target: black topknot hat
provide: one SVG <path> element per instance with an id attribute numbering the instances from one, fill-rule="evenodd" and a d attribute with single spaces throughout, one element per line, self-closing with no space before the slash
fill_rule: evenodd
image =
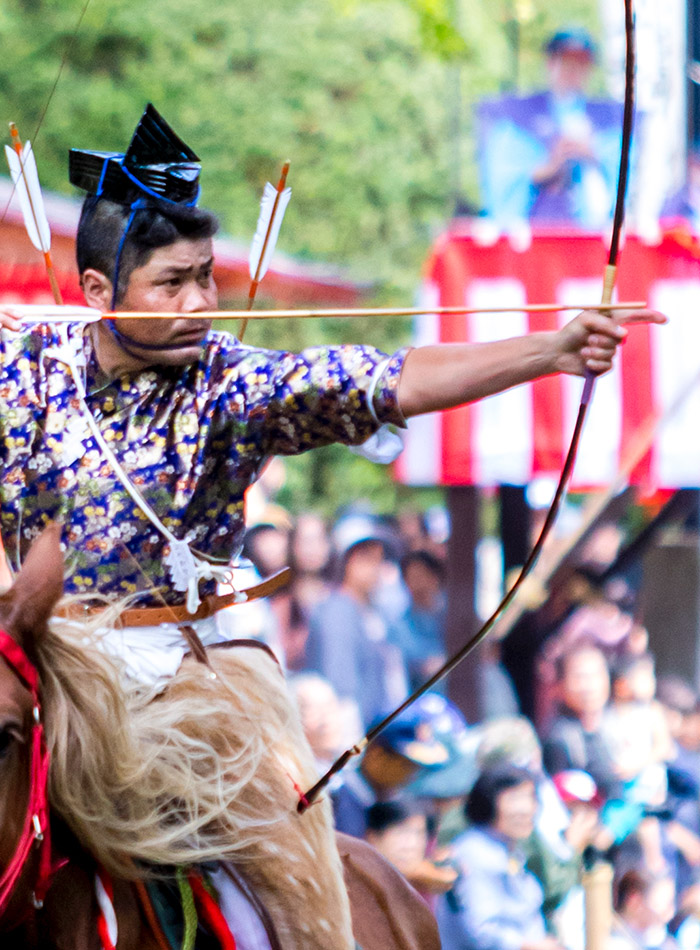
<path id="1" fill-rule="evenodd" d="M 72 184 L 93 195 L 128 206 L 145 195 L 188 205 L 195 205 L 198 195 L 201 166 L 198 156 L 181 140 L 150 102 L 140 119 L 126 153 L 104 152 L 71 148 L 69 155 L 69 179 Z"/>

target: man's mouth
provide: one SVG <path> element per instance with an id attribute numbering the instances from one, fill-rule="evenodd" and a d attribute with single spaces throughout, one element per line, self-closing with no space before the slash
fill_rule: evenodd
<path id="1" fill-rule="evenodd" d="M 201 342 L 205 337 L 208 331 L 208 327 L 201 327 L 197 328 L 190 328 L 175 335 L 172 342 L 184 344 L 192 344 Z"/>

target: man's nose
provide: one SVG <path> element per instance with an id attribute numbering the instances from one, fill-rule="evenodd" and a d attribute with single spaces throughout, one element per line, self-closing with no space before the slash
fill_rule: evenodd
<path id="1" fill-rule="evenodd" d="M 215 309 L 217 305 L 217 294 L 216 287 L 212 281 L 206 288 L 197 281 L 187 283 L 184 293 L 180 308 L 181 312 L 186 313 L 206 312 Z"/>

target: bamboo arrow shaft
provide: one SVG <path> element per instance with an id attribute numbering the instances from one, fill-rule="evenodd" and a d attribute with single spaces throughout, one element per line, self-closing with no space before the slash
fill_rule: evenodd
<path id="1" fill-rule="evenodd" d="M 182 314 L 171 312 L 123 311 L 103 313 L 105 319 L 165 319 L 186 318 L 202 320 L 218 320 L 247 318 L 251 320 L 382 317 L 433 315 L 465 315 L 487 313 L 550 313 L 587 310 L 609 313 L 618 311 L 644 309 L 647 305 L 645 301 L 629 301 L 615 304 L 544 304 L 473 308 L 459 307 L 407 308 L 336 308 L 307 310 L 299 309 L 260 310 L 251 312 L 246 310 L 212 311 Z"/>

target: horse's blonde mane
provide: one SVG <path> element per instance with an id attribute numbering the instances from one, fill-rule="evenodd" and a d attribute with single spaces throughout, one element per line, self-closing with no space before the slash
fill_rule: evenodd
<path id="1" fill-rule="evenodd" d="M 201 664 L 185 665 L 168 689 L 168 702 L 161 702 L 155 693 L 126 686 L 118 662 L 99 651 L 97 623 L 53 622 L 50 631 L 37 643 L 47 735 L 51 757 L 50 792 L 52 807 L 66 822 L 83 846 L 113 873 L 123 877 L 142 873 L 142 863 L 164 866 L 226 858 L 238 861 L 258 852 L 276 822 L 289 820 L 292 786 L 274 789 L 258 769 L 265 752 L 281 748 L 299 729 L 290 719 L 286 686 L 278 668 L 263 651 L 251 649 L 238 654 L 238 675 L 212 655 L 219 681 L 215 689 L 210 669 Z M 240 729 L 231 736 L 232 705 L 239 707 Z M 259 727 L 245 728 L 253 715 Z M 101 615 L 98 626 L 105 626 L 105 615 Z"/>
<path id="2" fill-rule="evenodd" d="M 261 649 L 212 650 L 208 653 L 217 679 L 207 666 L 187 658 L 163 695 L 129 686 L 118 663 L 102 653 L 96 644 L 108 618 L 106 614 L 90 624 L 57 621 L 37 644 L 47 736 L 51 755 L 50 802 L 84 847 L 114 875 L 125 878 L 168 873 L 169 866 L 224 859 L 235 863 L 258 898 L 268 907 L 282 946 L 321 950 L 330 946 L 343 950 L 354 946 L 349 909 L 328 801 L 321 801 L 300 818 L 296 811 L 299 787 L 310 787 L 317 774 L 283 675 L 274 660 Z M 110 608 L 112 620 L 120 612 Z"/>

